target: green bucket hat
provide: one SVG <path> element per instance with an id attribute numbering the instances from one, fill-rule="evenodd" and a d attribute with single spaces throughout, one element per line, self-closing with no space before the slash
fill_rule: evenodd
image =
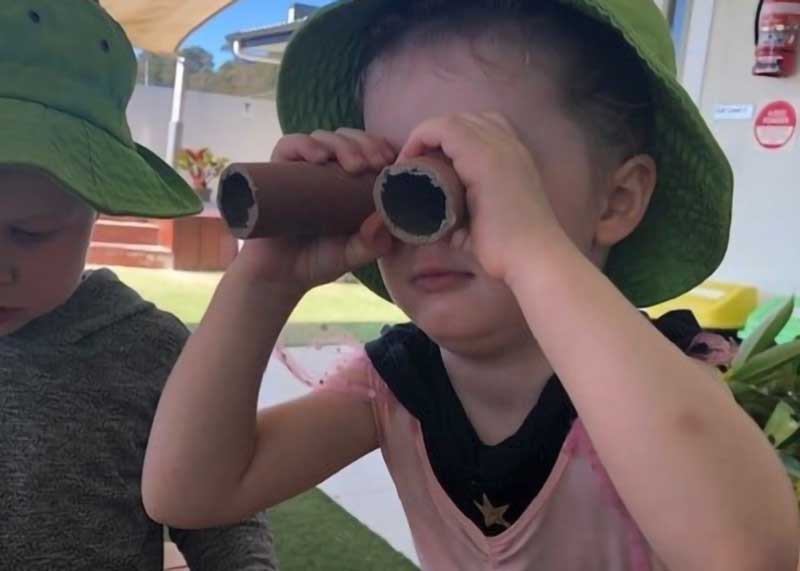
<path id="1" fill-rule="evenodd" d="M 678 82 L 673 45 L 667 21 L 652 0 L 553 0 L 565 5 L 618 32 L 622 40 L 634 48 L 651 79 L 654 116 L 654 130 L 651 151 L 659 167 L 659 181 L 645 219 L 633 234 L 613 248 L 604 271 L 630 301 L 640 307 L 646 307 L 675 297 L 693 288 L 713 273 L 721 262 L 727 248 L 731 215 L 733 176 L 730 165 L 692 100 Z M 363 128 L 363 118 L 356 100 L 357 80 L 365 54 L 365 38 L 368 29 L 387 9 L 409 0 L 343 0 L 322 8 L 298 31 L 286 50 L 279 78 L 277 105 L 282 129 L 288 133 L 308 133 L 316 129 L 332 130 L 339 127 Z M 357 277 L 379 295 L 389 298 L 376 265 L 358 270 Z"/>
<path id="2" fill-rule="evenodd" d="M 135 86 L 136 62 L 132 47 L 121 27 L 93 0 L 15 0 L 0 2 L 0 109 L 0 166 L 33 168 L 45 172 L 100 212 L 112 215 L 126 215 L 166 218 L 195 214 L 202 209 L 199 198 L 179 175 L 152 152 L 134 143 L 126 119 L 126 108 Z"/>

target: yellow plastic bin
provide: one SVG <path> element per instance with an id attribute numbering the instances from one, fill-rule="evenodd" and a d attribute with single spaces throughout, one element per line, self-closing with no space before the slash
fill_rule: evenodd
<path id="1" fill-rule="evenodd" d="M 644 309 L 653 320 L 671 311 L 688 309 L 693 313 L 703 329 L 724 333 L 733 336 L 746 324 L 748 317 L 758 304 L 758 290 L 753 287 L 740 284 L 725 283 L 713 281 L 707 281 L 689 292 L 672 300 Z"/>

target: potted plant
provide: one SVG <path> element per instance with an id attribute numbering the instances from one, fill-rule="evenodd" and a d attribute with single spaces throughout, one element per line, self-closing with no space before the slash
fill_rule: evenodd
<path id="1" fill-rule="evenodd" d="M 789 298 L 766 317 L 759 327 L 742 343 L 724 376 L 726 382 L 740 406 L 756 421 L 774 447 L 794 485 L 796 497 L 800 500 L 800 338 L 778 345 L 775 340 L 791 317 L 794 309 L 794 298 Z"/>
<path id="2" fill-rule="evenodd" d="M 179 153 L 176 159 L 176 167 L 180 170 L 188 173 L 192 186 L 204 202 L 209 202 L 211 198 L 211 191 L 208 184 L 220 175 L 230 161 L 226 158 L 216 157 L 208 148 L 196 149 L 183 148 Z"/>

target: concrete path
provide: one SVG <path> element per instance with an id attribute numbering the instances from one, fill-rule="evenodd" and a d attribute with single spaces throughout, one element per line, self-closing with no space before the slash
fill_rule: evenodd
<path id="1" fill-rule="evenodd" d="M 370 529 L 382 537 L 393 547 L 418 565 L 418 561 L 407 522 L 393 483 L 379 451 L 375 451 L 325 481 L 320 487 L 325 493 Z M 263 407 L 286 401 L 306 394 L 310 389 L 291 375 L 284 365 L 273 358 L 265 374 L 259 397 L 259 405 Z M 306 348 L 290 349 L 290 355 L 300 363 L 309 373 L 322 372 L 329 368 L 338 356 L 335 346 L 321 349 Z"/>

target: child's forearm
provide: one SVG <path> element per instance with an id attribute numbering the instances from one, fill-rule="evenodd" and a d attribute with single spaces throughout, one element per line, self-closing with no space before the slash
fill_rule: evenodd
<path id="1" fill-rule="evenodd" d="M 234 492 L 253 459 L 256 442 L 256 418 L 258 394 L 262 377 L 278 335 L 302 293 L 264 284 L 235 263 L 224 277 L 200 326 L 189 340 L 170 377 L 163 393 L 153 425 L 144 469 L 143 486 L 145 503 L 152 516 L 191 512 L 198 519 L 224 501 L 226 491 Z"/>
<path id="2" fill-rule="evenodd" d="M 510 281 L 532 331 L 570 395 L 611 478 L 633 516 L 669 569 L 766 569 L 794 571 L 797 560 L 798 519 L 790 486 L 778 459 L 754 423 L 738 407 L 710 369 L 686 357 L 643 318 L 596 268 L 570 245 L 557 246 L 517 272 Z"/>

